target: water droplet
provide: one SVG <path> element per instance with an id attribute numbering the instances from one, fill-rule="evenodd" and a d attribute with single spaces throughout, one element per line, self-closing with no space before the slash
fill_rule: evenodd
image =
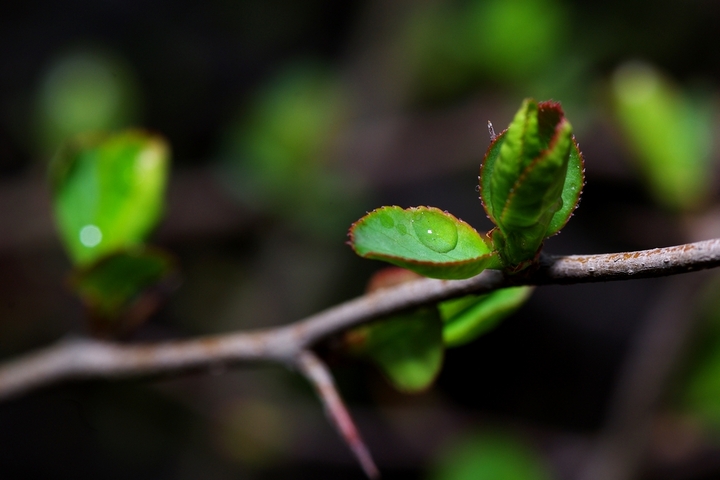
<path id="1" fill-rule="evenodd" d="M 90 224 L 81 228 L 79 235 L 79 239 L 82 244 L 86 247 L 91 248 L 97 246 L 102 240 L 102 233 L 100 229 L 95 225 Z"/>
<path id="2" fill-rule="evenodd" d="M 406 226 L 403 224 L 398 224 L 396 228 L 400 233 L 405 235 L 406 234 L 408 233 L 407 230 Z"/>
<path id="3" fill-rule="evenodd" d="M 476 185 L 475 187 L 475 191 L 478 192 L 480 192 L 480 185 Z"/>
<path id="4" fill-rule="evenodd" d="M 394 220 L 390 217 L 385 215 L 381 215 L 380 217 L 380 221 L 383 227 L 388 228 L 393 228 L 395 224 Z"/>
<path id="5" fill-rule="evenodd" d="M 457 227 L 453 221 L 447 217 L 439 213 L 432 211 L 423 211 L 415 214 L 414 218 L 413 227 L 417 237 L 425 246 L 438 253 L 445 253 L 451 251 L 456 247 L 458 239 Z"/>

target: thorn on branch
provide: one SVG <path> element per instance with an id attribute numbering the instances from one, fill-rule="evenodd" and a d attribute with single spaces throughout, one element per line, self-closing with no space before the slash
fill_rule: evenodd
<path id="1" fill-rule="evenodd" d="M 332 376 L 328 368 L 321 359 L 316 356 L 312 351 L 306 350 L 300 353 L 297 358 L 297 367 L 314 387 L 324 406 L 326 414 L 341 436 L 349 446 L 368 478 L 375 480 L 380 478 L 380 473 L 351 417 L 347 408 L 336 387 Z"/>

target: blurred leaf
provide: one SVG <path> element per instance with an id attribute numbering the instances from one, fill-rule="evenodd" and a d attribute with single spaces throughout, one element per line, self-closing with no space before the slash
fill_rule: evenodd
<path id="1" fill-rule="evenodd" d="M 137 82 L 131 68 L 113 56 L 99 51 L 76 50 L 57 59 L 46 73 L 39 93 L 37 117 L 41 143 L 44 149 L 54 150 L 65 140 L 83 132 L 94 131 L 104 131 L 127 127 L 136 120 L 139 103 Z"/>
<path id="2" fill-rule="evenodd" d="M 493 433 L 485 433 L 457 440 L 444 451 L 428 478 L 432 480 L 550 480 L 551 476 L 541 458 L 523 443 L 507 434 Z"/>
<path id="3" fill-rule="evenodd" d="M 488 217 L 499 227 L 491 232 L 493 242 L 508 266 L 512 267 L 521 266 L 533 259 L 545 238 L 555 233 L 565 225 L 578 203 L 584 180 L 582 157 L 572 136 L 572 128 L 558 103 L 552 102 L 538 102 L 526 98 L 509 127 L 497 137 L 489 147 L 482 166 L 480 178 L 481 198 Z"/>
<path id="4" fill-rule="evenodd" d="M 157 299 L 144 294 L 164 280 L 175 270 L 175 262 L 170 256 L 159 250 L 153 249 L 138 248 L 130 250 L 112 253 L 89 266 L 78 270 L 71 276 L 71 285 L 81 298 L 89 311 L 93 328 L 99 333 L 117 333 L 131 329 L 144 321 L 148 315 L 152 313 L 157 305 Z"/>
<path id="5" fill-rule="evenodd" d="M 417 207 L 404 210 L 396 206 L 379 208 L 368 214 L 353 224 L 350 231 L 351 245 L 358 255 L 368 258 L 386 261 L 429 277 L 447 279 L 467 278 L 475 275 L 487 268 L 495 268 L 499 266 L 496 256 L 485 239 L 466 223 L 445 212 L 433 207 Z"/>
<path id="6" fill-rule="evenodd" d="M 550 0 L 495 0 L 483 1 L 477 0 L 470 3 L 466 16 L 466 46 L 464 55 L 476 57 L 494 77 L 521 80 L 536 73 L 555 57 L 566 36 L 568 20 L 561 3 Z"/>
<path id="7" fill-rule="evenodd" d="M 493 328 L 503 319 L 525 303 L 533 291 L 533 287 L 514 287 L 497 290 L 485 295 L 472 295 L 439 303 L 438 307 L 443 323 L 443 337 L 446 347 L 455 347 L 469 342 Z"/>
<path id="8" fill-rule="evenodd" d="M 413 75 L 417 96 L 434 100 L 452 97 L 475 88 L 484 77 L 501 82 L 512 82 L 526 86 L 537 81 L 537 76 L 545 70 L 553 68 L 568 34 L 568 16 L 562 4 L 553 0 L 475 0 L 459 3 L 433 3 L 417 8 L 407 24 L 402 46 L 403 58 Z"/>
<path id="9" fill-rule="evenodd" d="M 697 416 L 701 417 L 715 428 L 720 427 L 720 341 L 716 338 L 716 344 L 704 354 L 701 361 L 697 362 L 685 381 L 684 389 L 681 395 L 681 402 L 684 409 Z"/>
<path id="10" fill-rule="evenodd" d="M 331 164 L 331 151 L 347 120 L 349 103 L 340 83 L 324 69 L 309 64 L 288 69 L 280 74 L 256 95 L 242 121 L 232 127 L 225 154 L 231 161 L 228 166 L 233 173 L 234 190 L 243 201 L 254 208 L 285 216 L 296 225 L 312 232 L 337 231 L 338 225 L 347 221 L 348 207 L 359 192 L 359 183 Z"/>
<path id="11" fill-rule="evenodd" d="M 705 99 L 695 102 L 674 87 L 668 79 L 651 66 L 640 63 L 627 63 L 615 72 L 612 83 L 612 90 L 616 114 L 624 133 L 632 148 L 647 179 L 650 190 L 660 204 L 673 209 L 686 209 L 695 207 L 708 196 L 711 176 L 711 155 L 713 131 L 713 104 Z"/>
<path id="12" fill-rule="evenodd" d="M 162 138 L 139 131 L 128 131 L 112 135 L 89 135 L 78 137 L 64 146 L 51 162 L 50 169 L 55 217 L 63 240 L 74 262 L 80 265 L 86 265 L 109 253 L 141 244 L 158 221 L 162 213 L 164 192 L 168 173 L 168 147 Z"/>
<path id="13" fill-rule="evenodd" d="M 442 337 L 442 323 L 435 308 L 427 308 L 411 313 L 393 316 L 384 320 L 357 328 L 349 332 L 346 337 L 351 353 L 367 358 L 379 367 L 388 379 L 398 390 L 409 393 L 421 391 L 430 386 L 441 370 L 444 352 Z"/>

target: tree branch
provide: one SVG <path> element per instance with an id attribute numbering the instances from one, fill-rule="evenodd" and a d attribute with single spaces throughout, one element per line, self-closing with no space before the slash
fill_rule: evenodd
<path id="1" fill-rule="evenodd" d="M 64 341 L 40 351 L 0 364 L 0 399 L 14 396 L 48 385 L 70 380 L 130 377 L 178 372 L 194 369 L 211 369 L 217 366 L 259 361 L 276 362 L 292 366 L 300 354 L 327 337 L 368 321 L 401 311 L 472 293 L 482 293 L 510 286 L 583 283 L 665 276 L 720 266 L 720 238 L 679 246 L 624 253 L 570 256 L 542 256 L 536 269 L 512 276 L 493 270 L 488 270 L 473 278 L 455 281 L 424 279 L 367 294 L 286 326 L 249 332 L 240 332 L 180 341 L 127 345 L 85 338 Z"/>

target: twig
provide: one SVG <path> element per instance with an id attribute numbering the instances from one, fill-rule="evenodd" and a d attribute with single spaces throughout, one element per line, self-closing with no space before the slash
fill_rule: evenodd
<path id="1" fill-rule="evenodd" d="M 329 369 L 313 352 L 308 350 L 300 353 L 297 359 L 297 367 L 315 388 L 325 408 L 326 413 L 331 422 L 348 445 L 366 474 L 371 479 L 380 479 L 380 474 L 349 413 L 341 397 L 338 392 Z"/>
<path id="2" fill-rule="evenodd" d="M 424 279 L 367 294 L 286 326 L 249 332 L 239 332 L 180 341 L 126 345 L 91 339 L 68 340 L 0 365 L 0 400 L 51 384 L 69 380 L 96 378 L 115 378 L 179 372 L 192 369 L 211 369 L 221 365 L 265 361 L 294 365 L 298 355 L 323 339 L 365 322 L 401 311 L 472 293 L 481 293 L 516 285 L 541 285 L 595 282 L 664 276 L 720 266 L 720 238 L 679 246 L 624 253 L 575 256 L 550 256 L 542 258 L 536 270 L 510 277 L 499 271 L 488 270 L 473 278 L 455 281 Z"/>
<path id="3" fill-rule="evenodd" d="M 625 253 L 575 256 L 542 256 L 536 268 L 511 276 L 492 269 L 470 279 L 453 281 L 424 279 L 370 293 L 289 325 L 265 330 L 232 333 L 189 340 L 151 344 L 125 345 L 91 339 L 69 340 L 0 365 L 0 399 L 9 398 L 39 388 L 64 381 L 97 378 L 135 377 L 152 374 L 175 373 L 191 369 L 213 369 L 220 365 L 265 361 L 299 367 L 317 385 L 333 385 L 328 370 L 308 351 L 313 345 L 328 337 L 365 322 L 401 311 L 472 293 L 482 293 L 510 286 L 583 283 L 665 276 L 720 266 L 720 238 L 672 247 Z M 328 392 L 323 390 L 320 394 L 335 422 L 347 415 L 336 392 L 330 405 Z M 374 470 L 366 451 L 357 450 L 350 444 L 370 476 Z M 348 417 L 338 425 L 346 439 L 349 433 L 342 429 L 351 424 Z"/>

